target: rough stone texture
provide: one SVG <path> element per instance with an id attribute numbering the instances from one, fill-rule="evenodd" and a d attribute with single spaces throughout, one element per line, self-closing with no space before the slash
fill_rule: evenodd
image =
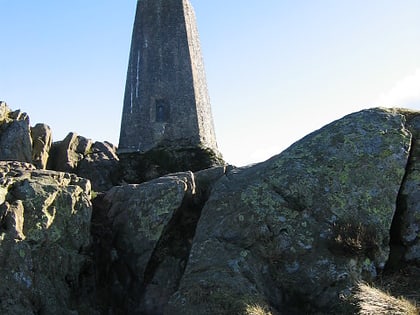
<path id="1" fill-rule="evenodd" d="M 33 127 L 31 127 L 32 149 L 32 162 L 37 168 L 42 169 L 46 169 L 49 156 L 49 152 L 52 144 L 52 132 L 49 126 L 45 124 L 37 124 Z"/>
<path id="2" fill-rule="evenodd" d="M 63 141 L 57 142 L 53 144 L 51 155 L 51 160 L 48 166 L 49 169 L 66 172 L 76 172 L 78 164 L 89 151 L 92 145 L 92 141 L 84 137 L 77 135 L 76 133 L 70 132 Z"/>
<path id="3" fill-rule="evenodd" d="M 120 170 L 121 178 L 128 183 L 140 183 L 172 173 L 183 171 L 191 171 L 196 172 L 205 169 L 224 165 L 225 163 L 221 157 L 210 150 L 202 148 L 178 149 L 159 148 L 143 154 L 137 153 L 128 153 L 119 155 L 120 161 Z"/>
<path id="4" fill-rule="evenodd" d="M 133 32 L 123 110 L 119 148 L 119 153 L 146 152 L 157 147 L 204 147 L 217 152 L 217 147 L 203 64 L 200 49 L 199 39 L 193 10 L 188 0 L 159 1 L 151 0 L 140 0 L 137 4 L 137 9 Z"/>
<path id="5" fill-rule="evenodd" d="M 59 171 L 72 172 L 91 181 L 93 190 L 98 191 L 104 191 L 109 189 L 119 181 L 118 170 L 118 157 L 116 153 L 117 148 L 108 142 L 93 142 L 91 140 L 73 133 L 69 133 L 63 141 L 54 143 L 51 150 L 48 168 Z"/>
<path id="6" fill-rule="evenodd" d="M 408 125 L 413 135 L 413 139 L 411 149 L 410 159 L 408 164 L 406 176 L 400 192 L 398 202 L 400 210 L 400 219 L 402 220 L 396 222 L 396 228 L 399 233 L 397 240 L 397 244 L 402 244 L 403 248 L 404 260 L 408 262 L 413 262 L 420 263 L 420 117 L 419 113 L 406 113 L 414 116 L 409 120 Z"/>
<path id="7" fill-rule="evenodd" d="M 420 261 L 420 165 L 420 112 L 399 109 L 371 109 L 349 115 L 307 136 L 282 153 L 263 163 L 243 168 L 217 167 L 200 171 L 173 174 L 138 185 L 127 185 L 115 187 L 95 198 L 91 221 L 90 188 L 89 181 L 68 173 L 41 170 L 30 164 L 18 162 L 0 162 L 0 294 L 0 314 L 249 314 L 251 305 L 274 314 L 353 314 L 357 312 L 350 304 L 354 284 L 360 280 L 372 280 L 385 267 L 387 271 L 408 264 L 415 267 Z M 93 180 L 96 191 L 106 191 L 118 182 L 116 148 L 108 143 L 95 142 L 72 133 L 50 150 L 49 165 Z M 24 149 L 6 145 L 7 151 L 44 166 L 48 149 L 48 126 L 37 126 L 31 129 L 33 142 L 29 136 L 29 120 L 26 114 L 11 110 L 0 101 L 0 140 L 24 144 Z M 143 181 L 187 165 L 199 170 L 207 159 L 198 151 L 184 152 L 193 159 L 185 162 L 183 153 L 155 149 L 143 154 L 140 161 L 126 154 L 126 163 L 133 163 L 131 177 Z M 22 124 L 14 130 L 9 128 L 18 122 Z"/>
<path id="8" fill-rule="evenodd" d="M 158 251 L 158 244 L 162 242 L 162 238 L 171 223 L 180 215 L 179 211 L 186 196 L 194 194 L 195 186 L 191 172 L 162 178 L 140 185 L 130 185 L 115 187 L 108 192 L 104 198 L 110 205 L 109 215 L 113 224 L 112 228 L 114 236 L 115 258 L 113 269 L 115 273 L 113 281 L 114 290 L 121 288 L 121 292 L 113 293 L 124 300 L 117 304 L 112 307 L 124 307 L 123 313 L 138 313 L 142 311 L 140 299 L 151 280 L 154 271 L 150 261 L 160 259 L 160 257 L 155 257 Z M 173 259 L 170 264 L 173 268 L 169 278 L 174 277 L 168 284 L 173 293 L 175 289 L 171 287 L 177 284 L 175 280 L 182 275 L 182 264 L 186 264 L 179 259 Z M 160 297 L 167 300 L 168 296 Z M 181 252 L 177 254 L 182 256 Z"/>
<path id="9" fill-rule="evenodd" d="M 18 110 L 12 112 L 4 102 L 0 102 L 0 160 L 12 160 L 24 162 L 32 162 L 32 144 L 30 132 L 29 119 L 28 115 Z"/>
<path id="10" fill-rule="evenodd" d="M 90 243 L 90 228 L 91 210 L 89 181 L 69 174 L 35 169 L 34 165 L 16 162 L 0 162 L 0 276 L 1 280 L 0 291 L 0 314 L 78 314 L 77 309 L 81 306 L 78 302 L 80 292 L 78 288 L 80 273 L 87 260 L 85 253 Z"/>
<path id="11" fill-rule="evenodd" d="M 29 117 L 26 113 L 22 113 L 20 110 L 12 111 L 4 102 L 0 102 L 0 160 L 20 161 L 34 164 L 39 169 L 48 169 L 57 171 L 70 172 L 91 180 L 94 191 L 104 191 L 109 189 L 121 181 L 121 176 L 119 170 L 119 159 L 116 153 L 117 148 L 109 142 L 94 142 L 73 132 L 69 133 L 63 141 L 52 143 L 52 133 L 50 127 L 44 124 L 37 124 L 33 127 L 30 127 Z"/>
<path id="12" fill-rule="evenodd" d="M 380 109 L 372 109 L 349 115 L 309 135 L 279 155 L 261 164 L 248 168 L 234 170 L 218 182 L 203 210 L 197 228 L 187 266 L 178 290 L 171 299 L 165 314 L 242 314 L 248 304 L 257 304 L 282 314 L 299 314 L 320 311 L 328 314 L 345 312 L 353 314 L 354 310 L 342 301 L 348 297 L 355 282 L 362 279 L 371 280 L 384 267 L 389 255 L 389 234 L 396 207 L 396 201 L 405 172 L 412 136 L 405 126 L 405 117 L 397 112 Z"/>
<path id="13" fill-rule="evenodd" d="M 119 159 L 116 153 L 117 148 L 109 142 L 94 142 L 89 153 L 85 155 L 78 165 L 77 172 L 76 170 L 77 175 L 91 180 L 93 190 L 98 191 L 105 191 L 110 189 L 120 181 L 118 172 L 119 164 L 118 166 Z"/>
<path id="14" fill-rule="evenodd" d="M 98 271 L 99 287 L 104 288 L 100 295 L 107 306 L 101 311 L 107 314 L 110 310 L 117 314 L 161 314 L 171 295 L 176 291 L 187 261 L 196 226 L 203 204 L 208 197 L 214 183 L 225 174 L 226 168 L 221 167 L 203 171 L 196 175 L 190 172 L 173 174 L 139 185 L 128 185 L 115 187 L 95 200 L 93 222 L 94 226 L 93 233 L 99 245 L 96 258 Z"/>

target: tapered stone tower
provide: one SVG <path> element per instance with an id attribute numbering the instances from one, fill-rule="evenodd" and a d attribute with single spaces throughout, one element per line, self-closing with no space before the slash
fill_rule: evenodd
<path id="1" fill-rule="evenodd" d="M 138 0 L 133 32 L 125 93 L 118 153 L 126 180 L 132 182 L 142 181 L 171 172 L 189 170 L 197 170 L 223 163 L 217 148 L 212 116 L 198 34 L 193 9 L 188 0 Z"/>

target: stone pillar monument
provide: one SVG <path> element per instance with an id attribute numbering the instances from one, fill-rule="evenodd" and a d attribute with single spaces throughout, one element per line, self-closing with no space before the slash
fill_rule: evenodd
<path id="1" fill-rule="evenodd" d="M 199 40 L 193 9 L 188 0 L 138 0 L 133 32 L 125 92 L 118 152 L 126 181 L 139 182 L 171 172 L 190 170 L 195 171 L 223 163 L 216 141 Z"/>

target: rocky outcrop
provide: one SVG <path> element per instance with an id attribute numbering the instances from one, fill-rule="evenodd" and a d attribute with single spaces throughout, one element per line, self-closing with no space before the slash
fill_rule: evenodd
<path id="1" fill-rule="evenodd" d="M 116 147 L 107 142 L 96 142 L 71 132 L 66 137 L 63 141 L 54 143 L 51 152 L 51 156 L 48 164 L 48 168 L 54 170 L 74 173 L 80 176 L 91 180 L 92 188 L 96 191 L 105 191 L 109 189 L 118 182 L 118 158 L 116 154 Z"/>
<path id="2" fill-rule="evenodd" d="M 30 126 L 29 116 L 19 110 L 13 111 L 3 102 L 0 102 L 0 161 L 17 161 L 31 163 L 39 169 L 47 169 L 73 173 L 91 180 L 94 191 L 105 191 L 109 189 L 120 181 L 119 169 L 118 164 L 117 148 L 109 142 L 94 142 L 91 140 L 73 133 L 69 133 L 63 141 L 52 143 L 52 132 L 49 126 L 42 124 L 37 124 L 33 127 Z"/>
<path id="3" fill-rule="evenodd" d="M 0 278 L 2 279 L 0 287 L 0 314 L 77 314 L 76 310 L 82 307 L 78 300 L 80 296 L 79 280 L 82 270 L 88 261 L 87 250 L 90 245 L 90 228 L 91 210 L 89 181 L 70 174 L 49 171 L 37 170 L 32 165 L 18 162 L 0 162 Z"/>
<path id="4" fill-rule="evenodd" d="M 247 305 L 257 305 L 281 314 L 299 314 L 320 311 L 324 313 L 355 313 L 345 300 L 350 297 L 356 281 L 373 279 L 386 264 L 389 253 L 390 230 L 396 208 L 396 202 L 406 169 L 412 138 L 406 126 L 406 116 L 397 111 L 374 109 L 352 114 L 309 135 L 279 155 L 261 164 L 248 168 L 234 170 L 217 183 L 202 212 L 197 228 L 187 266 L 178 290 L 172 297 L 166 310 L 166 314 L 229 314 L 244 313 Z"/>
<path id="5" fill-rule="evenodd" d="M 99 286 L 104 290 L 100 293 L 105 304 L 109 303 L 102 312 L 111 310 L 117 314 L 161 314 L 170 297 L 177 289 L 187 262 L 196 226 L 204 203 L 208 196 L 212 186 L 226 171 L 224 167 L 220 167 L 201 172 L 195 175 L 190 172 L 173 174 L 138 185 L 128 185 L 115 187 L 95 200 L 93 224 L 93 235 L 99 245 L 96 258 L 99 274 Z"/>
<path id="6" fill-rule="evenodd" d="M 49 166 L 69 173 L 41 170 L 30 164 L 15 162 L 0 162 L 0 278 L 0 314 L 250 314 L 263 311 L 273 314 L 355 314 L 354 289 L 360 280 L 371 281 L 385 270 L 397 269 L 403 264 L 419 264 L 419 195 L 420 113 L 401 109 L 370 109 L 346 116 L 305 137 L 280 154 L 262 163 L 243 168 L 217 167 L 196 172 L 175 173 L 140 184 L 113 186 L 119 182 L 114 175 L 118 165 L 115 147 L 108 143 L 98 143 L 71 133 L 60 143 L 55 143 L 49 151 Z M 48 128 L 32 129 L 31 159 L 44 166 L 48 143 Z M 0 120 L 5 128 L 12 117 L 25 117 L 0 108 Z M 98 195 L 90 206 L 90 182 L 70 173 L 92 179 Z M 417 276 L 412 276 L 411 287 L 416 287 Z M 149 175 L 160 175 L 152 168 Z"/>
<path id="7" fill-rule="evenodd" d="M 90 151 L 83 158 L 79 163 L 76 173 L 79 176 L 87 178 L 91 180 L 93 189 L 96 191 L 106 191 L 108 190 L 120 182 L 119 169 L 118 167 L 119 163 L 119 159 L 116 153 L 117 148 L 113 144 L 106 142 L 94 142 L 91 147 Z"/>
<path id="8" fill-rule="evenodd" d="M 29 118 L 27 114 L 20 111 L 21 110 L 11 111 L 10 108 L 4 102 L 0 102 L 0 160 L 6 160 L 26 162 L 32 163 L 32 142 L 30 133 Z"/>
<path id="9" fill-rule="evenodd" d="M 79 163 L 90 151 L 92 144 L 92 140 L 86 138 L 78 135 L 76 133 L 70 132 L 62 141 L 53 143 L 53 147 L 51 151 L 51 158 L 47 168 L 59 171 L 76 173 L 77 168 Z"/>

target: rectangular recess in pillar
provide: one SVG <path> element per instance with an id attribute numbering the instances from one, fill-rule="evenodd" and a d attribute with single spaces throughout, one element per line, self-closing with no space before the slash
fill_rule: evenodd
<path id="1" fill-rule="evenodd" d="M 164 99 L 156 99 L 155 102 L 155 122 L 164 123 L 168 123 L 170 119 L 170 107 L 168 101 Z"/>

